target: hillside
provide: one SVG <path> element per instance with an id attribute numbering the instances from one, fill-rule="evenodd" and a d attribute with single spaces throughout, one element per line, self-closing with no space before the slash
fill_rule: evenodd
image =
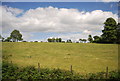
<path id="1" fill-rule="evenodd" d="M 5 58 L 9 57 L 8 59 L 10 63 L 12 60 L 12 63 L 17 64 L 19 67 L 33 65 L 37 67 L 38 63 L 40 63 L 42 69 L 43 68 L 58 68 L 68 70 L 70 69 L 70 65 L 74 66 L 73 67 L 73 70 L 76 72 L 84 73 L 95 72 L 105 71 L 105 70 L 107 66 L 109 67 L 109 71 L 112 70 L 116 70 L 118 66 L 118 45 L 116 44 L 95 44 L 85 43 L 87 44 L 79 43 L 40 43 L 30 42 L 32 43 L 23 42 L 15 43 L 17 42 L 11 43 L 13 42 L 7 43 L 9 42 L 5 42 L 1 45 L 3 46 L 2 52 L 3 50 L 3 58 Z"/>

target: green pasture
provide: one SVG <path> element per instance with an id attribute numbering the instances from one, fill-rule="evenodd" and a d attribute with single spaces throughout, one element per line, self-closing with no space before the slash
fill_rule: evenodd
<path id="1" fill-rule="evenodd" d="M 109 71 L 113 70 L 117 70 L 118 64 L 118 45 L 116 44 L 102 44 L 84 43 L 49 43 L 31 42 L 3 42 L 2 45 L 2 51 L 3 57 L 8 57 L 8 61 L 18 65 L 20 67 L 28 66 L 32 65 L 36 67 L 36 68 L 38 67 L 38 63 L 40 63 L 40 67 L 43 68 L 49 68 L 53 69 L 54 68 L 58 68 L 67 70 L 71 70 L 70 69 L 71 64 L 73 67 L 73 71 L 80 73 L 85 73 L 98 72 L 105 71 L 105 70 L 107 66 L 109 67 Z"/>

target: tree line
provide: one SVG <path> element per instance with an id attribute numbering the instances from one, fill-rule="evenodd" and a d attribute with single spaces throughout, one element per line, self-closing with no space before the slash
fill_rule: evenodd
<path id="1" fill-rule="evenodd" d="M 102 31 L 102 35 L 101 36 L 97 36 L 91 37 L 93 36 L 89 35 L 88 40 L 92 43 L 119 43 L 120 45 L 120 23 L 118 23 L 112 18 L 108 18 L 104 23 L 104 29 Z"/>
<path id="2" fill-rule="evenodd" d="M 59 42 L 66 43 L 64 42 L 71 43 L 72 43 L 72 40 L 70 39 L 66 40 L 68 41 L 63 41 L 62 38 L 56 38 L 52 37 L 54 38 L 48 38 L 47 41 L 50 42 Z"/>
<path id="3" fill-rule="evenodd" d="M 78 40 L 82 43 L 87 43 L 85 42 L 89 41 L 89 43 L 119 43 L 120 45 L 120 23 L 118 23 L 114 20 L 116 19 L 111 18 L 107 18 L 105 22 L 104 23 L 104 29 L 102 31 L 102 35 L 98 36 L 93 36 L 92 38 L 92 35 L 88 35 L 88 39 L 80 39 Z M 0 34 L 0 40 L 3 42 L 16 42 L 21 41 L 26 42 L 28 41 L 23 41 L 22 34 L 18 31 L 20 30 L 13 30 L 10 35 L 10 36 L 5 39 L 6 38 L 3 38 Z M 61 42 L 66 43 L 64 42 L 71 43 L 72 43 L 72 40 L 70 39 L 66 40 L 68 41 L 63 41 L 62 38 L 48 38 L 47 41 L 50 42 Z M 34 42 L 39 42 L 37 41 L 36 41 Z M 77 42 L 75 43 L 80 43 L 78 42 Z"/>
<path id="4" fill-rule="evenodd" d="M 0 38 L 2 42 L 15 42 L 22 41 L 23 40 L 22 35 L 19 31 L 20 30 L 13 30 L 10 35 L 10 36 L 5 39 L 6 38 L 3 38 L 0 34 Z"/>
<path id="5" fill-rule="evenodd" d="M 50 42 L 62 42 L 62 39 L 60 38 L 48 38 L 47 41 Z"/>

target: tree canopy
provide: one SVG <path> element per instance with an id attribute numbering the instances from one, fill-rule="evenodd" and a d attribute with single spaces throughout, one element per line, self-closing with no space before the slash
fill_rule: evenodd
<path id="1" fill-rule="evenodd" d="M 65 42 L 70 43 L 72 43 L 72 41 L 73 40 L 69 39 Z"/>
<path id="2" fill-rule="evenodd" d="M 120 45 L 120 23 L 118 23 L 117 28 L 117 43 L 119 43 Z"/>
<path id="3" fill-rule="evenodd" d="M 3 35 L 0 35 L 0 41 L 2 41 L 3 43 L 4 39 L 2 36 Z"/>
<path id="4" fill-rule="evenodd" d="M 80 39 L 78 40 L 82 43 L 86 43 L 87 40 L 85 39 Z"/>
<path id="5" fill-rule="evenodd" d="M 13 30 L 10 36 L 10 38 L 11 38 L 13 42 L 17 42 L 23 40 L 22 35 L 18 30 Z"/>
<path id="6" fill-rule="evenodd" d="M 93 41 L 92 35 L 90 35 L 88 36 L 88 40 L 91 44 Z"/>
<path id="7" fill-rule="evenodd" d="M 50 42 L 62 42 L 62 39 L 60 38 L 48 38 L 47 41 Z"/>
<path id="8" fill-rule="evenodd" d="M 103 42 L 108 43 L 115 43 L 117 40 L 117 22 L 112 18 L 108 18 L 104 23 L 104 29 L 102 30 L 103 34 L 101 35 L 102 37 Z"/>

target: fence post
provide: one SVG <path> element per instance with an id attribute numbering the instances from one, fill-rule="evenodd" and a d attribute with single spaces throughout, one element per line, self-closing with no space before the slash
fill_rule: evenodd
<path id="1" fill-rule="evenodd" d="M 108 79 L 108 67 L 106 67 L 106 79 Z"/>
<path id="2" fill-rule="evenodd" d="M 73 74 L 72 66 L 71 64 L 70 69 L 71 74 Z"/>
<path id="3" fill-rule="evenodd" d="M 38 72 L 40 72 L 40 63 L 38 63 Z"/>
<path id="4" fill-rule="evenodd" d="M 17 79 L 17 81 L 22 81 L 19 79 Z"/>
<path id="5" fill-rule="evenodd" d="M 12 64 L 12 61 L 9 62 Z"/>

